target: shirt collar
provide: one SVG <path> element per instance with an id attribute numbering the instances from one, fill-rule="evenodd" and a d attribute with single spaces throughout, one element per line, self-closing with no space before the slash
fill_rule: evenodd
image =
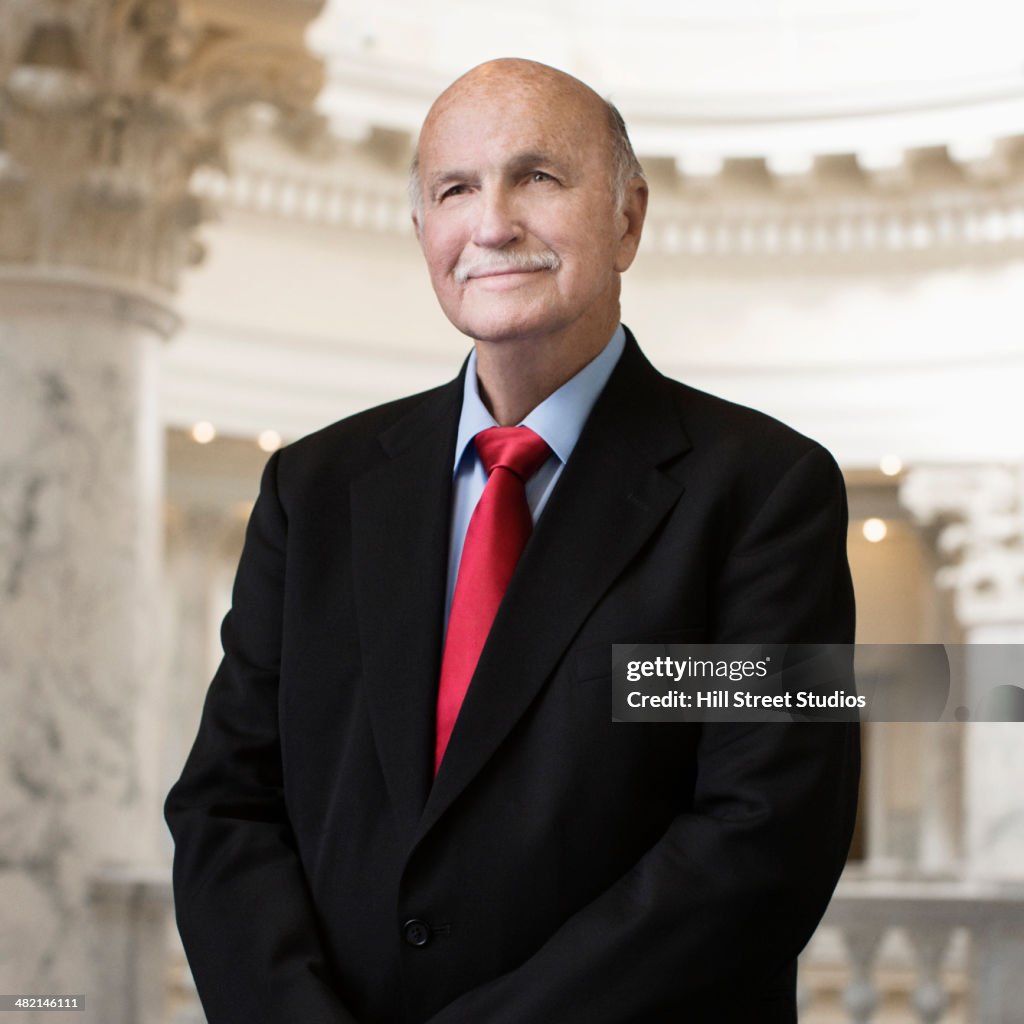
<path id="1" fill-rule="evenodd" d="M 603 389 L 624 349 L 625 334 L 621 323 L 603 350 L 585 366 L 529 413 L 520 424 L 534 430 L 547 444 L 563 464 L 567 461 L 580 436 L 584 424 L 598 396 Z M 470 353 L 465 375 L 463 400 L 454 457 L 453 472 L 457 470 L 466 450 L 478 432 L 497 425 L 479 395 L 476 371 L 476 349 Z"/>

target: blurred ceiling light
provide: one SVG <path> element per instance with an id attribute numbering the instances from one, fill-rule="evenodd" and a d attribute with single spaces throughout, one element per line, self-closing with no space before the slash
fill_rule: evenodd
<path id="1" fill-rule="evenodd" d="M 864 521 L 862 528 L 862 533 L 866 540 L 872 543 L 877 543 L 883 540 L 887 534 L 887 526 L 884 520 L 873 517 Z"/>
<path id="2" fill-rule="evenodd" d="M 258 446 L 265 452 L 272 452 L 276 450 L 281 446 L 282 440 L 281 436 L 276 430 L 268 429 L 260 433 L 257 440 Z"/>
<path id="3" fill-rule="evenodd" d="M 881 472 L 887 476 L 897 476 L 903 470 L 903 464 L 899 456 L 893 454 L 889 454 L 882 457 L 879 464 Z"/>
<path id="4" fill-rule="evenodd" d="M 191 435 L 194 441 L 200 444 L 206 444 L 214 440 L 216 436 L 216 430 L 213 424 L 208 421 L 199 421 L 194 424 L 191 431 Z"/>

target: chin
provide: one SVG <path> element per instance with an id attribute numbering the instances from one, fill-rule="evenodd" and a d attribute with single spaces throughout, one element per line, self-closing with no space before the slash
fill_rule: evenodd
<path id="1" fill-rule="evenodd" d="M 529 323 L 512 323 L 505 321 L 500 323 L 477 324 L 460 326 L 457 322 L 455 326 L 464 334 L 476 341 L 491 343 L 510 342 L 530 338 L 538 337 L 552 333 L 553 328 Z"/>
<path id="2" fill-rule="evenodd" d="M 496 342 L 549 335 L 566 326 L 564 319 L 545 315 L 516 313 L 510 310 L 496 310 L 485 315 L 450 315 L 449 318 L 456 328 L 469 337 L 482 342 Z"/>

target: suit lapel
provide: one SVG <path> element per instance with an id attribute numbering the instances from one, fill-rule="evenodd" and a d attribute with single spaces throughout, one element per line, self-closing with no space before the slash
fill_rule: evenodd
<path id="1" fill-rule="evenodd" d="M 660 385 L 662 378 L 646 360 L 630 335 L 625 351 L 595 407 L 527 546 L 495 620 L 417 831 L 420 840 L 486 763 L 546 683 L 589 612 L 625 568 L 679 498 L 683 486 L 665 467 L 691 447 L 679 418 Z"/>
<path id="2" fill-rule="evenodd" d="M 462 394 L 462 375 L 452 383 L 428 395 L 409 415 L 378 437 L 388 459 L 351 483 L 353 562 L 363 665 L 370 716 L 381 766 L 401 827 L 409 836 L 421 815 L 432 781 L 434 722 L 449 541 L 453 452 Z"/>

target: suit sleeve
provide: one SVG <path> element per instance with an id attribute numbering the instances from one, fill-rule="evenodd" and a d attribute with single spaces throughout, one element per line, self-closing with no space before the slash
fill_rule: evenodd
<path id="1" fill-rule="evenodd" d="M 315 1024 L 355 1024 L 332 985 L 318 936 L 318 926 L 285 807 L 277 715 L 277 701 L 287 524 L 276 490 L 277 452 L 268 462 L 250 522 L 233 594 L 233 605 L 222 626 L 224 658 L 207 694 L 199 733 L 181 776 L 166 798 L 165 816 L 175 840 L 174 889 L 177 920 L 188 959 L 209 1024 L 281 1024 L 287 1020 Z"/>
<path id="2" fill-rule="evenodd" d="M 524 1021 L 557 1021 L 562 1024 L 638 1024 L 664 1020 L 717 1021 L 730 1000 L 775 984 L 792 988 L 792 966 L 823 914 L 843 866 L 852 832 L 859 770 L 858 724 L 852 722 L 704 724 L 700 735 L 696 785 L 690 808 L 676 817 L 658 842 L 619 880 L 566 921 L 542 947 L 516 969 L 458 998 L 431 1018 L 430 1024 L 520 1024 Z M 847 500 L 838 468 L 825 450 L 817 446 L 795 462 L 739 530 L 723 564 L 716 596 L 713 642 L 852 643 L 854 627 L 852 588 L 846 556 Z"/>

